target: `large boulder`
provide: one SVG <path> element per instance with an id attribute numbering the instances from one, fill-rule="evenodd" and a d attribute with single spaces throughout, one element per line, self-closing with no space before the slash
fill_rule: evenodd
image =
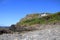
<path id="1" fill-rule="evenodd" d="M 2 34 L 7 33 L 5 34 L 9 33 L 13 33 L 11 32 L 13 31 L 9 30 L 2 29 L 1 31 L 0 29 L 0 34 Z"/>

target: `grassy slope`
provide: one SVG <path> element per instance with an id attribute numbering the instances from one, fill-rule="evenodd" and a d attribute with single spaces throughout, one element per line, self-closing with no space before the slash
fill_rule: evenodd
<path id="1" fill-rule="evenodd" d="M 32 19 L 28 19 L 24 20 L 23 18 L 23 21 L 18 22 L 17 25 L 27 25 L 40 24 L 46 24 L 53 23 L 60 22 L 60 12 L 58 12 L 47 16 L 41 17 L 43 18 L 33 17 Z M 35 16 L 36 16 L 36 15 L 35 14 Z"/>

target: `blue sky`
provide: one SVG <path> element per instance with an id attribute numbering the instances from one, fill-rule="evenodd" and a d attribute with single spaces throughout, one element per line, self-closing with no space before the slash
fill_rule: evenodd
<path id="1" fill-rule="evenodd" d="M 32 13 L 36 13 L 47 12 L 51 13 L 58 12 L 60 11 L 60 0 L 0 0 L 0 25 L 3 26 L 9 26 L 9 25 L 17 23 L 18 21 L 26 15 Z"/>

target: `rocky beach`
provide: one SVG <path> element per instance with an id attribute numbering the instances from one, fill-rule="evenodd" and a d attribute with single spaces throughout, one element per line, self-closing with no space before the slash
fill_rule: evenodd
<path id="1" fill-rule="evenodd" d="M 60 25 L 51 25 L 54 27 L 46 28 L 41 30 L 37 30 L 24 33 L 19 33 L 21 34 L 16 33 L 10 34 L 4 34 L 0 35 L 0 40 L 60 40 Z"/>

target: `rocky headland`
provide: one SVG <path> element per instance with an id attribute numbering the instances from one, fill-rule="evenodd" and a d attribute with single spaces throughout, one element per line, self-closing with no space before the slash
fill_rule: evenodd
<path id="1" fill-rule="evenodd" d="M 12 26 L 7 27 L 3 28 L 5 27 L 0 27 L 0 40 L 60 40 L 60 12 L 56 12 L 58 13 L 49 14 L 51 13 L 46 13 L 38 14 L 40 13 L 34 14 L 30 14 L 25 16 L 27 17 L 22 18 L 20 21 L 15 24 L 10 25 Z"/>

